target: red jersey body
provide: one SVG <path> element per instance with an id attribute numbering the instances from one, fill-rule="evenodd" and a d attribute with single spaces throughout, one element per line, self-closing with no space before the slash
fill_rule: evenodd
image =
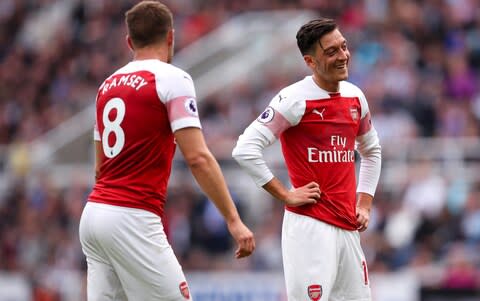
<path id="1" fill-rule="evenodd" d="M 88 200 L 118 206 L 143 209 L 162 216 L 175 148 L 173 131 L 185 127 L 200 127 L 195 99 L 195 92 L 191 77 L 185 72 L 169 64 L 156 60 L 133 61 L 111 75 L 99 88 L 96 103 L 96 115 L 95 140 L 101 142 L 103 151 L 99 175 Z"/>
<path id="2" fill-rule="evenodd" d="M 290 211 L 312 217 L 347 230 L 357 230 L 356 211 L 356 193 L 355 146 L 356 138 L 368 132 L 371 127 L 370 116 L 366 100 L 359 88 L 348 82 L 341 82 L 339 93 L 329 93 L 319 88 L 309 76 L 304 79 L 282 90 L 271 102 L 269 106 L 253 125 L 270 140 L 280 138 L 282 150 L 289 175 L 291 184 L 295 187 L 300 187 L 314 181 L 318 183 L 321 191 L 321 198 L 316 204 L 297 207 L 286 207 Z"/>
<path id="3" fill-rule="evenodd" d="M 344 228 L 356 229 L 356 219 L 355 215 L 356 197 L 355 154 L 355 139 L 359 131 L 361 109 L 359 99 L 355 97 L 344 97 L 336 95 L 325 99 L 307 100 L 305 113 L 297 126 L 289 128 L 281 134 L 282 149 L 292 185 L 298 187 L 305 185 L 312 181 L 318 182 L 322 192 L 321 199 L 317 204 L 298 207 L 289 207 L 288 210 L 317 218 L 328 223 Z"/>

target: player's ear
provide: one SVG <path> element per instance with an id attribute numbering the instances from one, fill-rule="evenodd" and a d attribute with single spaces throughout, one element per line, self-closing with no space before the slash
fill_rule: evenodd
<path id="1" fill-rule="evenodd" d="M 314 60 L 312 55 L 307 54 L 303 56 L 305 62 L 308 67 L 314 69 L 316 68 L 316 64 L 315 60 Z"/>
<path id="2" fill-rule="evenodd" d="M 173 45 L 174 43 L 174 30 L 172 27 L 167 33 L 167 44 L 169 47 Z"/>
<path id="3" fill-rule="evenodd" d="M 134 49 L 133 43 L 129 35 L 126 35 L 126 41 L 129 48 L 129 49 L 133 51 Z"/>

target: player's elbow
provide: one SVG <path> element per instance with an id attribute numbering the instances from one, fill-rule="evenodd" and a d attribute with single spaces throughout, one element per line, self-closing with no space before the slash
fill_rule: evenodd
<path id="1" fill-rule="evenodd" d="M 366 147 L 360 151 L 361 156 L 364 157 L 372 157 L 376 158 L 381 159 L 381 145 L 379 144 L 374 144 L 367 147 Z"/>
<path id="2" fill-rule="evenodd" d="M 241 151 L 239 149 L 238 143 L 233 149 L 231 154 L 234 160 L 235 159 L 237 162 L 241 159 L 242 155 Z"/>
<path id="3" fill-rule="evenodd" d="M 381 158 L 381 154 L 382 150 L 377 133 L 373 128 L 371 131 L 366 134 L 358 140 L 358 144 L 356 146 L 358 151 L 362 158 L 363 157 L 370 157 Z"/>
<path id="4" fill-rule="evenodd" d="M 185 160 L 190 169 L 195 170 L 204 169 L 208 168 L 208 167 L 214 159 L 213 158 L 212 154 L 208 151 L 200 151 L 192 153 L 185 155 Z"/>
<path id="5" fill-rule="evenodd" d="M 235 148 L 234 148 L 232 152 L 232 156 L 235 161 L 241 165 L 243 165 L 242 163 L 244 162 L 252 159 L 252 157 L 244 146 L 240 144 L 237 144 Z"/>

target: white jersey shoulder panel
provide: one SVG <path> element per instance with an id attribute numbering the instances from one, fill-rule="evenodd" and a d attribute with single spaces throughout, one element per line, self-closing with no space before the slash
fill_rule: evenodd
<path id="1" fill-rule="evenodd" d="M 361 118 L 365 117 L 369 111 L 368 103 L 364 94 L 360 88 L 352 83 L 347 81 L 344 81 L 340 82 L 340 92 L 342 96 L 347 97 L 358 97 L 360 101 L 361 109 Z"/>

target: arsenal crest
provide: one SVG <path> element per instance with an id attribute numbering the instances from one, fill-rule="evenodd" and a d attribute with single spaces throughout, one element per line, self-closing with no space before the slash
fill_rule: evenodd
<path id="1" fill-rule="evenodd" d="M 307 290 L 309 298 L 313 301 L 317 301 L 321 299 L 323 292 L 322 286 L 317 284 L 313 284 L 309 286 L 308 286 Z"/>
<path id="2" fill-rule="evenodd" d="M 186 300 L 190 299 L 190 295 L 188 285 L 186 281 L 184 281 L 180 283 L 179 288 L 182 295 Z"/>
<path id="3" fill-rule="evenodd" d="M 352 120 L 357 121 L 359 117 L 358 109 L 354 107 L 352 107 L 350 108 L 350 112 L 352 119 Z"/>

